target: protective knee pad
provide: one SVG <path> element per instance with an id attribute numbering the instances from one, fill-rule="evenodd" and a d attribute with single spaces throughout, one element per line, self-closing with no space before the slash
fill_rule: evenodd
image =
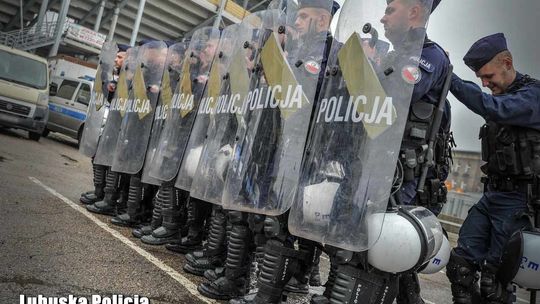
<path id="1" fill-rule="evenodd" d="M 247 225 L 248 224 L 247 221 L 249 214 L 245 212 L 237 211 L 228 211 L 227 217 L 228 215 L 228 221 L 232 224 L 230 225 L 243 224 Z"/>
<path id="2" fill-rule="evenodd" d="M 289 236 L 287 225 L 288 223 L 288 218 L 280 215 L 281 216 L 266 216 L 264 223 L 264 232 L 267 238 L 277 238 L 283 241 Z"/>
<path id="3" fill-rule="evenodd" d="M 454 303 L 465 304 L 474 304 L 479 298 L 479 292 L 477 286 L 478 277 L 476 268 L 466 260 L 458 255 L 452 250 L 449 261 L 446 267 L 446 274 L 451 284 L 453 299 Z"/>
<path id="4" fill-rule="evenodd" d="M 339 265 L 337 271 L 335 281 L 331 289 L 330 298 L 330 303 L 354 303 L 377 304 L 391 304 L 396 297 L 397 291 L 397 276 L 393 274 L 376 271 L 368 271 L 348 265 Z"/>

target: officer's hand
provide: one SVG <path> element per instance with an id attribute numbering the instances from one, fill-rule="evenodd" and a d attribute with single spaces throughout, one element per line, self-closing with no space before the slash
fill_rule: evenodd
<path id="1" fill-rule="evenodd" d="M 110 82 L 109 84 L 108 82 L 107 88 L 109 92 L 115 92 L 116 88 L 116 85 L 114 83 Z"/>
<path id="2" fill-rule="evenodd" d="M 364 41 L 363 40 L 362 45 L 364 52 L 369 59 L 374 60 L 376 55 L 376 51 L 375 47 L 372 47 L 370 46 L 368 41 Z"/>
<path id="3" fill-rule="evenodd" d="M 331 161 L 326 164 L 326 166 L 324 172 L 324 174 L 329 181 L 342 181 L 345 176 L 345 172 L 343 166 L 337 161 Z"/>

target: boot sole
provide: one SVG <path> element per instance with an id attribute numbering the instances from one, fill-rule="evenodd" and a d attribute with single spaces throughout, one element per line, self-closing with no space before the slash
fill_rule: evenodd
<path id="1" fill-rule="evenodd" d="M 236 295 L 227 295 L 217 294 L 213 292 L 208 290 L 204 284 L 205 283 L 201 283 L 197 288 L 200 294 L 208 298 L 225 301 L 244 296 L 242 294 Z"/>

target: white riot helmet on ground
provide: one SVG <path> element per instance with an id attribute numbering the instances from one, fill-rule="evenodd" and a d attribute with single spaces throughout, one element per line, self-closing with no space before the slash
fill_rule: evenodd
<path id="1" fill-rule="evenodd" d="M 376 214 L 372 215 L 371 221 L 380 221 L 380 217 L 384 217 L 384 221 L 381 233 L 377 236 L 378 230 L 374 231 L 369 237 L 378 239 L 372 248 L 368 249 L 368 261 L 370 265 L 382 271 L 393 273 L 398 273 L 408 271 L 419 267 L 435 256 L 439 251 L 443 243 L 443 230 L 438 220 L 434 214 L 426 208 L 418 206 L 400 206 L 397 211 Z"/>
<path id="2" fill-rule="evenodd" d="M 450 256 L 451 251 L 451 247 L 446 231 L 443 230 L 444 234 L 443 237 L 443 241 L 441 247 L 435 256 L 428 261 L 420 270 L 419 272 L 423 274 L 433 274 L 438 272 L 445 268 L 448 263 Z"/>
<path id="3" fill-rule="evenodd" d="M 499 268 L 498 275 L 499 280 L 504 283 L 512 282 L 523 288 L 534 290 L 540 290 L 540 231 L 519 231 L 513 234 L 507 243 L 504 249 Z"/>

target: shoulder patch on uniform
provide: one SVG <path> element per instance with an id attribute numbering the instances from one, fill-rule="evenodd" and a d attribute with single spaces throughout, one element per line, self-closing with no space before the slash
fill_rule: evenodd
<path id="1" fill-rule="evenodd" d="M 307 72 L 308 72 L 315 75 L 319 74 L 321 67 L 319 63 L 313 60 L 308 60 L 304 65 L 305 68 Z"/>
<path id="2" fill-rule="evenodd" d="M 412 62 L 417 63 L 420 68 L 429 73 L 431 73 L 435 70 L 435 66 L 428 60 L 423 56 L 421 57 L 413 56 L 409 58 Z"/>
<path id="3" fill-rule="evenodd" d="M 418 83 L 419 83 L 422 78 L 422 74 L 420 70 L 417 66 L 411 65 L 407 65 L 401 70 L 401 75 L 404 81 L 409 84 L 414 85 Z"/>

